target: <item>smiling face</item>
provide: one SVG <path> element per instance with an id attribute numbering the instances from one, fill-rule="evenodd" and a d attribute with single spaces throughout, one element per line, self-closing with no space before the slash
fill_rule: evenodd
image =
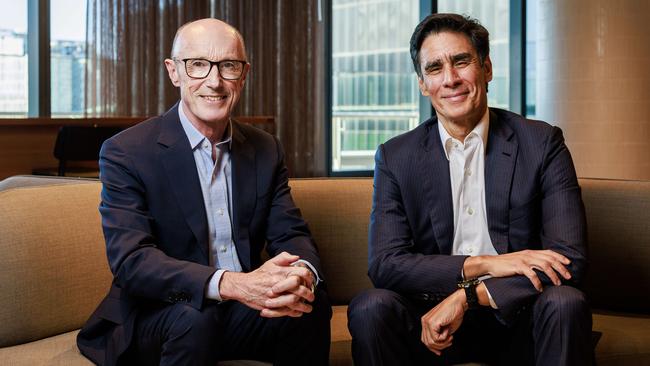
<path id="1" fill-rule="evenodd" d="M 487 108 L 487 84 L 492 78 L 492 67 L 489 55 L 482 64 L 468 37 L 460 33 L 448 32 L 429 34 L 421 45 L 419 57 L 422 76 L 418 81 L 422 95 L 429 97 L 439 119 L 445 123 L 461 124 L 467 126 L 472 126 L 478 123 Z"/>
<path id="2" fill-rule="evenodd" d="M 179 87 L 184 111 L 190 121 L 194 124 L 206 124 L 210 125 L 226 122 L 239 99 L 249 68 L 247 63 L 240 79 L 236 80 L 225 80 L 220 77 L 216 65 L 213 66 L 208 77 L 201 79 L 193 79 L 187 75 L 183 59 L 192 58 L 205 59 L 211 61 L 234 60 L 246 60 L 246 56 L 243 43 L 237 31 L 225 23 L 214 19 L 203 19 L 189 24 L 180 29 L 173 46 L 172 55 L 173 59 L 166 59 L 165 63 L 170 79 L 175 86 Z"/>

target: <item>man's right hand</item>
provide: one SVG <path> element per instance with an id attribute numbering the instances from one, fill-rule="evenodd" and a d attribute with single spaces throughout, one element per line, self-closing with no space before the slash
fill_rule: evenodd
<path id="1" fill-rule="evenodd" d="M 483 256 L 469 257 L 465 262 L 463 269 L 465 278 L 473 278 L 488 274 L 494 277 L 507 277 L 515 275 L 525 275 L 539 292 L 543 291 L 543 285 L 534 269 L 544 272 L 556 286 L 562 285 L 558 274 L 568 281 L 572 277 L 566 266 L 570 264 L 570 260 L 564 256 L 551 250 L 524 250 L 516 252 L 493 256 Z"/>
<path id="2" fill-rule="evenodd" d="M 312 278 L 311 272 L 308 268 L 290 265 L 297 261 L 300 257 L 283 252 L 269 260 L 252 272 L 247 273 L 226 271 L 223 275 L 219 285 L 219 290 L 223 300 L 236 300 L 256 310 L 260 310 L 263 317 L 276 317 L 287 316 L 298 317 L 305 313 L 311 312 L 312 308 L 308 303 L 314 300 L 315 296 L 310 289 Z"/>

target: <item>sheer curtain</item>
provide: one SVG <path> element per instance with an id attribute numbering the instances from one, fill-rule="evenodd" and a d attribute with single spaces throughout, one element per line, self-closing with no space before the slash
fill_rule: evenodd
<path id="1" fill-rule="evenodd" d="M 209 16 L 209 3 L 200 1 L 164 0 L 159 1 L 143 0 L 88 0 L 86 45 L 87 59 L 85 76 L 86 116 L 152 116 L 161 113 L 177 100 L 178 93 L 169 81 L 162 61 L 169 56 L 174 35 L 177 28 L 188 21 Z"/>
<path id="2" fill-rule="evenodd" d="M 169 56 L 176 28 L 189 21 L 210 16 L 226 21 L 239 29 L 245 39 L 248 56 L 252 67 L 236 115 L 262 115 L 275 116 L 277 135 L 285 148 L 287 164 L 292 177 L 323 176 L 326 172 L 325 131 L 324 28 L 321 15 L 327 5 L 327 0 L 224 0 L 220 1 L 146 0 L 88 0 L 86 86 L 86 116 L 152 116 L 162 113 L 177 101 L 179 94 L 169 81 L 162 61 Z"/>

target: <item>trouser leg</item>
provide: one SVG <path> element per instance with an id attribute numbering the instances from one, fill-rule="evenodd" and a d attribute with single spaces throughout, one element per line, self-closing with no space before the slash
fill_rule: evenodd
<path id="1" fill-rule="evenodd" d="M 537 365 L 593 365 L 593 352 L 591 342 L 592 319 L 590 310 L 584 294 L 580 290 L 567 286 L 552 286 L 544 289 L 533 305 L 532 319 L 533 325 L 533 337 L 535 344 L 535 359 Z"/>
<path id="2" fill-rule="evenodd" d="M 317 289 L 312 311 L 297 318 L 288 317 L 274 318 L 261 318 L 259 312 L 239 303 L 232 303 L 225 318 L 226 323 L 224 336 L 228 341 L 229 347 L 219 359 L 253 359 L 271 362 L 275 365 L 327 365 L 329 361 L 330 335 L 330 321 L 332 312 L 326 292 L 321 289 Z"/>
<path id="3" fill-rule="evenodd" d="M 383 289 L 369 289 L 356 296 L 349 305 L 348 312 L 348 325 L 352 338 L 352 353 L 355 365 L 359 366 L 370 365 L 411 365 L 425 362 L 430 365 L 438 363 L 433 353 L 427 350 L 420 340 L 421 329 L 420 320 L 422 309 L 418 309 L 406 298 L 392 291 Z"/>
<path id="4" fill-rule="evenodd" d="M 221 342 L 219 337 L 222 329 L 220 322 L 220 309 L 215 305 L 207 306 L 203 309 L 199 310 L 185 304 L 174 304 L 148 308 L 141 310 L 135 325 L 133 342 L 127 356 L 127 364 L 150 365 L 213 365 L 217 362 L 218 348 L 214 346 Z"/>

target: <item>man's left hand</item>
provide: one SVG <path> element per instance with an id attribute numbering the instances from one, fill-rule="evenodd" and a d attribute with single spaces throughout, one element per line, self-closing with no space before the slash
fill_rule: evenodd
<path id="1" fill-rule="evenodd" d="M 421 319 L 422 329 L 421 340 L 429 350 L 440 356 L 443 350 L 451 346 L 453 339 L 453 335 L 462 323 L 465 311 L 467 307 L 465 294 L 463 290 L 457 290 L 424 315 Z"/>

